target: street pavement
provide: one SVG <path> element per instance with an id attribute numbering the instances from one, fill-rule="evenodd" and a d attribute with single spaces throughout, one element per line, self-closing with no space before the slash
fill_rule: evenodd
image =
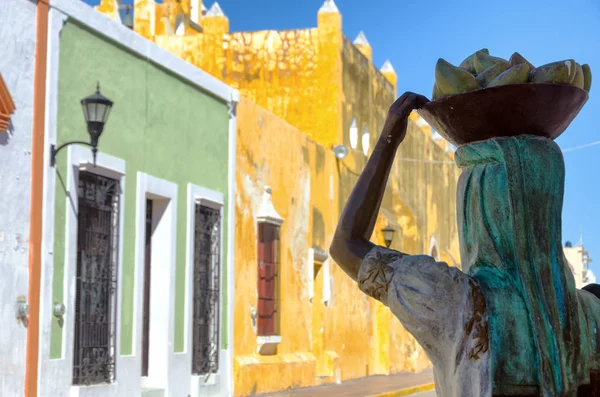
<path id="1" fill-rule="evenodd" d="M 435 390 L 430 391 L 416 394 L 413 394 L 412 397 L 437 397 Z"/>
<path id="2" fill-rule="evenodd" d="M 433 370 L 427 370 L 420 373 L 401 373 L 383 376 L 374 376 L 350 380 L 337 384 L 331 384 L 320 386 L 301 389 L 290 390 L 274 393 L 261 395 L 261 397 L 354 397 L 379 396 L 392 396 L 401 391 L 404 392 L 396 395 L 404 395 L 409 390 L 414 388 L 417 389 L 426 385 L 433 386 Z M 415 390 L 410 396 L 425 397 L 435 397 L 435 393 L 431 394 L 418 394 L 414 393 L 419 390 Z"/>

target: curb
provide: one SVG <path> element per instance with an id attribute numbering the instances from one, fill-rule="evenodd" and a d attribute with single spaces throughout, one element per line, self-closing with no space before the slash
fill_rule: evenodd
<path id="1" fill-rule="evenodd" d="M 407 388 L 399 390 L 370 396 L 371 397 L 399 397 L 406 396 L 422 392 L 429 391 L 435 389 L 435 383 L 428 383 L 421 385 Z"/>

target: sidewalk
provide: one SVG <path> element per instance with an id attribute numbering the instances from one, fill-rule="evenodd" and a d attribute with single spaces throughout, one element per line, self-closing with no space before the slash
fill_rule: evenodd
<path id="1" fill-rule="evenodd" d="M 417 374 L 411 373 L 403 373 L 385 376 L 374 376 L 346 381 L 341 384 L 334 384 L 286 391 L 268 394 L 263 394 L 258 396 L 265 397 L 376 397 L 395 397 L 406 396 L 420 392 L 432 390 L 434 389 L 432 369 Z"/>

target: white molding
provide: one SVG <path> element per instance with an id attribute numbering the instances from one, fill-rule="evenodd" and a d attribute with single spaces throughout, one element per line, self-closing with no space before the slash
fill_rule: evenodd
<path id="1" fill-rule="evenodd" d="M 357 122 L 356 118 L 352 118 L 351 124 L 349 128 L 349 138 L 350 146 L 354 151 L 357 147 L 358 143 L 358 129 Z"/>
<path id="2" fill-rule="evenodd" d="M 136 207 L 135 255 L 134 306 L 133 326 L 134 332 L 133 353 L 137 367 L 128 375 L 134 378 L 145 388 L 165 389 L 167 395 L 178 395 L 171 390 L 184 387 L 171 380 L 174 369 L 172 364 L 174 353 L 175 276 L 176 266 L 177 197 L 179 188 L 175 183 L 154 177 L 138 171 L 137 176 Z M 157 200 L 153 203 L 164 210 L 159 221 L 153 215 L 153 244 L 152 255 L 155 260 L 151 273 L 150 322 L 150 338 L 149 377 L 141 379 L 143 307 L 143 295 L 145 252 L 145 236 L 146 198 Z M 161 242 L 159 246 L 154 239 Z"/>
<path id="3" fill-rule="evenodd" d="M 261 345 L 270 344 L 278 344 L 282 342 L 282 337 L 279 335 L 273 335 L 271 336 L 257 336 L 257 344 Z"/>
<path id="4" fill-rule="evenodd" d="M 309 302 L 312 302 L 314 297 L 314 281 L 315 275 L 314 271 L 316 262 L 321 264 L 321 271 L 323 275 L 322 302 L 327 306 L 329 306 L 332 290 L 332 278 L 330 274 L 330 260 L 329 255 L 325 256 L 323 252 L 314 248 L 308 248 L 308 261 L 307 272 L 309 296 Z"/>
<path id="5" fill-rule="evenodd" d="M 126 48 L 137 55 L 169 71 L 186 80 L 195 86 L 214 95 L 224 101 L 229 101 L 232 94 L 235 90 L 213 76 L 156 45 L 123 25 L 118 23 L 79 0 L 51 0 L 50 7 L 79 22 L 95 33 Z"/>
<path id="6" fill-rule="evenodd" d="M 76 277 L 78 222 L 77 214 L 78 204 L 78 190 L 79 174 L 83 167 L 89 172 L 94 172 L 94 168 L 89 166 L 94 163 L 91 151 L 88 147 L 74 146 L 68 146 L 68 163 L 66 186 L 67 190 L 65 240 L 64 285 L 64 302 L 66 309 L 63 338 L 63 353 L 64 365 L 68 365 L 68 369 L 64 370 L 70 381 L 72 379 L 74 327 L 75 289 Z M 117 291 L 115 356 L 117 372 L 115 382 L 108 384 L 88 386 L 70 385 L 70 396 L 95 396 L 100 393 L 109 394 L 114 394 L 118 392 L 119 384 L 131 369 L 124 363 L 120 354 L 120 333 L 122 321 L 121 311 L 122 303 L 122 293 L 123 251 L 125 208 L 125 176 L 126 164 L 124 160 L 102 153 L 98 151 L 96 163 L 98 174 L 116 179 L 120 181 L 119 208 L 119 241 L 117 267 Z"/>
<path id="7" fill-rule="evenodd" d="M 66 18 L 63 14 L 51 9 L 49 13 L 48 30 L 48 40 L 46 68 L 47 78 L 46 83 L 45 116 L 43 205 L 42 213 L 43 221 L 43 237 L 41 245 L 42 262 L 40 300 L 39 358 L 38 365 L 38 385 L 39 397 L 50 397 L 56 395 L 58 391 L 69 387 L 70 383 L 66 384 L 62 383 L 66 377 L 62 375 L 67 364 L 62 360 L 50 360 L 50 348 L 53 318 L 52 306 L 53 300 L 54 258 L 53 254 L 55 241 L 54 231 L 55 225 L 55 205 L 57 170 L 49 165 L 50 159 L 50 145 L 56 143 L 57 110 L 58 98 L 59 52 L 60 34 Z"/>
<path id="8" fill-rule="evenodd" d="M 228 272 L 227 276 L 228 290 L 227 308 L 228 316 L 228 340 L 225 363 L 227 370 L 224 375 L 225 379 L 224 382 L 227 386 L 225 396 L 229 397 L 234 395 L 234 380 L 233 376 L 234 356 L 234 308 L 235 286 L 235 240 L 236 210 L 235 206 L 236 188 L 236 157 L 237 118 L 236 116 L 237 106 L 240 100 L 240 94 L 238 90 L 234 90 L 228 103 L 229 107 L 229 131 L 228 168 L 227 225 L 228 234 L 227 243 L 227 266 Z"/>
<path id="9" fill-rule="evenodd" d="M 370 148 L 370 135 L 369 131 L 368 126 L 365 125 L 362 132 L 361 141 L 362 149 L 364 156 L 368 156 Z"/>
<path id="10" fill-rule="evenodd" d="M 314 297 L 314 275 L 315 277 L 314 270 L 315 260 L 314 256 L 315 252 L 314 248 L 309 248 L 308 251 L 307 269 L 308 291 L 308 298 L 309 302 L 312 302 Z"/>
<path id="11" fill-rule="evenodd" d="M 268 336 L 257 336 L 256 340 L 257 346 L 257 353 L 260 355 L 271 355 L 275 353 L 277 345 L 281 343 L 282 339 L 281 335 L 272 335 Z"/>
<path id="12" fill-rule="evenodd" d="M 272 190 L 269 186 L 265 186 L 261 205 L 258 212 L 256 216 L 257 223 L 265 223 L 280 227 L 283 224 L 284 220 L 278 213 L 274 207 L 273 203 L 271 198 Z"/>
<path id="13" fill-rule="evenodd" d="M 437 261 L 441 260 L 440 259 L 440 251 L 438 243 L 436 238 L 435 235 L 432 235 L 430 241 L 429 249 L 428 251 L 429 255 L 433 257 L 433 249 L 435 248 L 438 256 L 433 258 Z"/>
<path id="14" fill-rule="evenodd" d="M 323 282 L 322 303 L 327 307 L 331 306 L 333 302 L 334 280 L 331 274 L 331 266 L 332 266 L 330 257 L 324 261 L 322 267 L 323 275 Z"/>

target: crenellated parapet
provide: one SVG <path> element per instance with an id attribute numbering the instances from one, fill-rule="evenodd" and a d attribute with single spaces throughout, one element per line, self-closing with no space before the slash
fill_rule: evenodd
<path id="1" fill-rule="evenodd" d="M 318 12 L 316 28 L 282 31 L 230 32 L 228 18 L 219 3 L 215 2 L 209 7 L 201 0 L 164 0 L 160 5 L 153 0 L 134 0 L 132 28 L 138 33 L 190 63 L 195 65 L 237 89 L 244 95 L 303 131 L 312 139 L 327 147 L 344 142 L 344 135 L 349 126 L 348 114 L 361 123 L 361 134 L 370 133 L 371 141 L 380 127 L 378 120 L 385 116 L 388 107 L 397 95 L 398 77 L 390 61 L 386 61 L 380 69 L 372 65 L 373 50 L 364 32 L 360 32 L 352 42 L 343 35 L 343 17 L 334 0 L 325 0 Z M 96 9 L 119 21 L 117 0 L 102 0 Z M 367 114 L 362 110 L 367 102 L 376 108 Z M 444 140 L 436 144 L 444 145 Z"/>

